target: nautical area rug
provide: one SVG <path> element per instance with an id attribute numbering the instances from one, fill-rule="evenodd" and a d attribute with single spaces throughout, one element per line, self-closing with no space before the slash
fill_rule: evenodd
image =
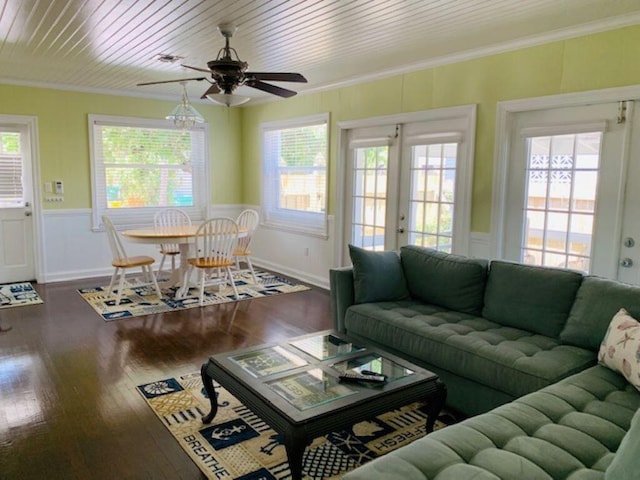
<path id="1" fill-rule="evenodd" d="M 30 282 L 22 282 L 22 283 L 6 284 L 0 285 L 0 308 L 6 308 L 29 305 L 42 304 L 43 302 Z"/>
<path id="2" fill-rule="evenodd" d="M 159 299 L 151 286 L 125 288 L 119 305 L 115 305 L 115 298 L 110 295 L 107 286 L 78 289 L 81 295 L 105 321 L 187 309 L 199 306 L 199 288 L 190 288 L 190 294 L 194 296 L 181 299 L 175 299 L 177 287 L 162 288 L 163 299 Z M 249 271 L 234 272 L 234 280 L 239 296 L 239 300 L 246 300 L 276 295 L 311 290 L 307 286 L 299 284 L 280 276 L 265 271 L 255 270 L 258 284 L 253 283 L 253 279 Z M 205 288 L 204 306 L 208 306 L 237 301 L 231 286 L 226 285 L 219 290 L 215 287 Z"/>
<path id="3" fill-rule="evenodd" d="M 218 398 L 218 412 L 212 423 L 205 426 L 200 418 L 209 412 L 210 407 L 199 372 L 175 378 L 169 378 L 136 387 L 148 404 L 203 473 L 210 479 L 229 478 L 240 480 L 282 480 L 291 478 L 284 445 L 279 435 L 251 411 L 218 384 L 214 383 Z M 341 478 L 344 473 L 379 456 L 409 443 L 425 435 L 427 415 L 420 409 L 423 403 L 414 403 L 400 409 L 394 410 L 354 425 L 345 430 L 317 438 L 305 450 L 303 470 L 306 479 L 316 480 Z M 455 421 L 451 416 L 445 413 L 436 422 L 435 428 L 439 429 Z"/>

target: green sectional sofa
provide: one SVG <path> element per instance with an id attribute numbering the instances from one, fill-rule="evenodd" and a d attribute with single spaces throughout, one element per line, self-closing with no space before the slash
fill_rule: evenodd
<path id="1" fill-rule="evenodd" d="M 345 478 L 462 479 L 590 479 L 603 478 L 640 405 L 640 393 L 621 374 L 597 364 L 600 345 L 613 317 L 623 307 L 635 318 L 640 318 L 640 288 L 572 271 L 450 255 L 420 247 L 406 246 L 399 252 L 369 252 L 351 247 L 353 268 L 332 269 L 330 273 L 332 308 L 335 328 L 354 338 L 373 343 L 439 374 L 448 387 L 448 405 L 472 418 L 432 434 L 348 474 Z M 640 472 L 640 463 L 619 468 Z"/>

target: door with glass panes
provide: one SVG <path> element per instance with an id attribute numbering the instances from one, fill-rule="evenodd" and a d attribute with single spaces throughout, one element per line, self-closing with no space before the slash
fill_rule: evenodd
<path id="1" fill-rule="evenodd" d="M 628 269 L 619 269 L 621 250 L 620 244 L 623 229 L 632 229 L 638 222 L 634 218 L 623 219 L 625 205 L 631 206 L 625 198 L 625 189 L 633 195 L 633 186 L 627 184 L 627 162 L 638 163 L 627 155 L 627 145 L 633 135 L 633 118 L 618 120 L 619 104 L 613 103 L 532 111 L 515 114 L 510 140 L 511 150 L 508 178 L 504 235 L 504 258 L 529 264 L 571 269 L 612 278 L 634 281 Z"/>
<path id="2" fill-rule="evenodd" d="M 371 250 L 395 250 L 404 245 L 419 245 L 447 252 L 467 253 L 468 246 L 469 212 L 468 203 L 470 191 L 471 151 L 472 133 L 469 128 L 468 116 L 365 128 L 353 129 L 348 132 L 347 191 L 345 206 L 345 243 Z"/>

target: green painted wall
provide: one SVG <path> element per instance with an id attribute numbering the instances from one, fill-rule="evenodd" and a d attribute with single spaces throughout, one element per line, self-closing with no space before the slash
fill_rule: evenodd
<path id="1" fill-rule="evenodd" d="M 496 105 L 500 101 L 640 84 L 640 26 L 635 26 L 433 68 L 325 92 L 295 97 L 291 99 L 244 108 L 242 127 L 244 173 L 244 202 L 250 204 L 260 204 L 259 126 L 262 122 L 326 112 L 331 114 L 330 177 L 330 212 L 335 214 L 337 145 L 336 122 L 451 106 L 470 104 L 478 104 L 475 168 L 473 186 L 472 231 L 489 232 L 491 211 Z"/>
<path id="2" fill-rule="evenodd" d="M 154 118 L 163 118 L 179 102 L 179 98 L 174 102 L 58 90 L 7 85 L 0 85 L 0 114 L 36 116 L 38 120 L 41 181 L 63 180 L 65 184 L 64 202 L 43 204 L 45 209 L 91 208 L 91 182 L 88 129 L 88 114 L 96 114 Z M 212 162 L 212 203 L 231 204 L 242 203 L 242 174 L 240 137 L 242 110 L 196 104 L 197 109 L 206 119 L 210 126 L 210 147 Z"/>

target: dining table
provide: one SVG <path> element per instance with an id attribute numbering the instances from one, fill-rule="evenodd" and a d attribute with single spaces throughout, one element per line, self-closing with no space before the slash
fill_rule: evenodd
<path id="1" fill-rule="evenodd" d="M 188 262 L 190 246 L 194 243 L 197 232 L 200 225 L 198 224 L 183 226 L 147 227 L 127 230 L 123 231 L 122 235 L 132 242 L 136 243 L 161 245 L 162 244 L 177 244 L 179 247 L 179 268 L 174 271 L 169 281 L 171 285 L 175 285 L 179 287 L 176 292 L 175 298 L 182 298 L 187 295 L 188 289 L 182 284 L 188 266 Z M 240 238 L 247 235 L 247 230 L 240 227 L 238 230 L 238 237 Z"/>

